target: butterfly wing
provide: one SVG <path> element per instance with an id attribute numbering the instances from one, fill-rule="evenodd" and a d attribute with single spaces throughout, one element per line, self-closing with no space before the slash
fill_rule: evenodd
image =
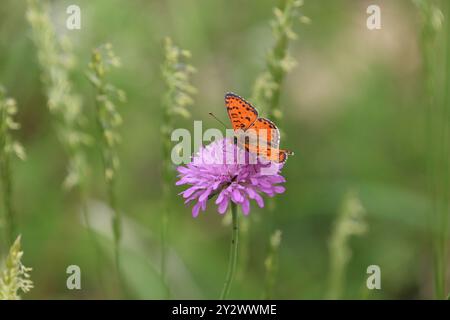
<path id="1" fill-rule="evenodd" d="M 250 143 L 246 143 L 245 146 L 246 150 L 253 153 L 264 156 L 268 160 L 280 163 L 286 161 L 288 155 L 293 153 L 291 151 L 279 149 L 280 138 L 280 134 L 279 130 L 273 122 L 268 119 L 262 118 L 258 118 L 246 131 L 254 130 L 254 134 L 256 134 L 258 138 L 257 142 L 258 141 L 257 145 Z"/>
<path id="2" fill-rule="evenodd" d="M 286 161 L 288 156 L 289 155 L 293 155 L 292 151 L 282 149 L 266 148 L 261 148 L 257 145 L 247 144 L 244 147 L 248 152 L 256 154 L 259 156 L 262 156 L 266 159 L 270 161 L 278 163 L 282 163 Z"/>
<path id="3" fill-rule="evenodd" d="M 234 130 L 247 130 L 258 118 L 258 113 L 256 109 L 249 103 L 242 98 L 232 93 L 227 93 L 225 96 L 225 103 L 227 110 L 227 112 Z"/>
<path id="4" fill-rule="evenodd" d="M 293 153 L 287 150 L 279 149 L 280 138 L 280 134 L 278 129 L 274 123 L 268 119 L 264 118 L 258 118 L 258 112 L 251 104 L 239 96 L 232 93 L 227 93 L 225 96 L 225 103 L 232 126 L 235 131 L 245 131 L 245 134 L 250 136 L 254 134 L 257 138 L 249 141 L 237 139 L 239 145 L 244 148 L 249 152 L 264 156 L 266 158 L 271 161 L 280 162 L 286 161 L 288 155 L 293 154 Z"/>
<path id="5" fill-rule="evenodd" d="M 267 148 L 273 148 L 277 149 L 279 147 L 280 139 L 280 134 L 279 130 L 276 126 L 271 120 L 264 118 L 258 118 L 255 122 L 254 121 L 247 130 L 254 130 L 258 138 L 258 144 L 262 146 L 267 146 Z"/>

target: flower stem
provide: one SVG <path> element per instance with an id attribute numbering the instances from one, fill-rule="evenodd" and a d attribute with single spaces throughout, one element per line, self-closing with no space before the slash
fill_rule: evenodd
<path id="1" fill-rule="evenodd" d="M 105 44 L 93 50 L 91 61 L 89 68 L 86 74 L 95 89 L 95 105 L 96 113 L 95 118 L 98 129 L 98 146 L 101 153 L 108 202 L 109 206 L 113 213 L 112 218 L 112 222 L 114 257 L 114 261 L 118 279 L 119 286 L 122 292 L 127 296 L 125 282 L 121 272 L 121 262 L 120 251 L 122 223 L 122 214 L 118 205 L 116 184 L 118 171 L 120 166 L 120 161 L 117 152 L 117 146 L 121 140 L 118 130 L 122 123 L 122 119 L 115 104 L 115 100 L 125 102 L 125 93 L 108 82 L 106 75 L 113 67 L 120 67 L 120 60 L 113 52 L 111 44 Z"/>
<path id="2" fill-rule="evenodd" d="M 442 193 L 443 197 L 440 221 L 439 240 L 439 254 L 441 258 L 440 273 L 441 282 L 439 286 L 438 297 L 440 299 L 446 299 L 447 292 L 446 285 L 448 261 L 448 228 L 450 209 L 450 181 L 449 177 L 450 173 L 450 148 L 449 144 L 450 124 L 450 56 L 450 41 L 448 37 L 450 36 L 450 23 L 448 19 L 450 16 L 450 4 L 445 1 L 444 8 L 446 30 L 444 30 L 446 40 L 445 49 L 445 64 L 444 93 L 442 111 L 443 122 L 442 143 L 443 152 L 442 153 L 441 168 L 442 180 Z"/>
<path id="3" fill-rule="evenodd" d="M 354 191 L 348 191 L 344 199 L 331 236 L 329 244 L 330 261 L 329 282 L 329 286 L 327 294 L 327 299 L 335 300 L 342 299 L 344 288 L 346 271 L 349 262 L 351 258 L 352 252 L 350 245 L 350 239 L 354 236 L 360 236 L 367 232 L 367 223 L 365 219 L 366 212 L 357 195 Z"/>
<path id="4" fill-rule="evenodd" d="M 282 119 L 282 112 L 279 104 L 281 95 L 281 91 L 285 76 L 292 68 L 296 62 L 289 54 L 288 50 L 290 42 L 296 38 L 296 33 L 292 30 L 295 21 L 302 16 L 299 9 L 302 5 L 302 1 L 290 0 L 279 0 L 279 4 L 274 11 L 275 15 L 271 23 L 273 31 L 274 43 L 273 47 L 268 53 L 266 60 L 266 69 L 259 75 L 255 81 L 252 100 L 266 112 L 269 118 L 278 122 Z"/>
<path id="5" fill-rule="evenodd" d="M 427 163 L 428 187 L 431 199 L 429 210 L 428 221 L 431 232 L 433 253 L 435 298 L 445 299 L 445 285 L 447 261 L 448 216 L 450 205 L 449 192 L 450 188 L 449 171 L 450 173 L 449 160 L 450 155 L 449 138 L 450 129 L 449 124 L 450 106 L 448 90 L 450 83 L 450 76 L 449 41 L 444 42 L 441 48 L 440 32 L 450 33 L 450 23 L 445 24 L 447 30 L 442 30 L 444 17 L 448 17 L 450 13 L 448 4 L 443 4 L 444 13 L 431 1 L 422 0 L 416 2 L 423 18 L 421 45 L 422 49 L 424 89 L 424 103 L 426 107 L 427 123 L 426 129 L 427 143 Z M 441 61 L 437 52 L 442 48 L 445 53 L 445 61 Z M 440 90 L 443 84 L 444 91 Z M 441 83 L 441 76 L 444 83 Z"/>
<path id="6" fill-rule="evenodd" d="M 110 207 L 113 211 L 112 226 L 113 230 L 114 244 L 114 258 L 115 266 L 119 282 L 122 292 L 124 292 L 125 288 L 124 281 L 122 277 L 121 270 L 120 254 L 121 232 L 122 219 L 120 210 L 118 208 L 116 198 L 115 185 L 115 181 L 116 180 L 112 179 L 107 181 L 108 202 Z"/>
<path id="7" fill-rule="evenodd" d="M 265 285 L 263 295 L 264 300 L 272 299 L 273 292 L 276 282 L 277 273 L 278 269 L 278 263 L 279 247 L 280 247 L 282 232 L 278 229 L 270 236 L 270 241 L 269 252 L 264 264 L 265 264 L 266 274 Z"/>
<path id="8" fill-rule="evenodd" d="M 169 234 L 171 203 L 174 170 L 171 155 L 173 146 L 170 137 L 175 128 L 175 116 L 181 117 L 186 119 L 190 117 L 188 107 L 192 105 L 194 101 L 192 95 L 196 93 L 196 89 L 191 85 L 190 80 L 191 75 L 195 72 L 195 68 L 187 62 L 191 56 L 187 50 L 182 49 L 175 45 L 170 38 L 165 38 L 164 43 L 165 59 L 162 68 L 162 76 L 167 90 L 162 100 L 163 114 L 161 132 L 164 138 L 162 142 L 163 166 L 162 170 L 163 188 L 163 209 L 161 223 L 161 278 L 166 288 L 166 298 L 170 299 L 170 288 L 167 277 L 167 262 L 169 247 Z"/>
<path id="9" fill-rule="evenodd" d="M 3 192 L 3 201 L 5 216 L 5 224 L 6 244 L 8 248 L 14 242 L 15 230 L 15 217 L 12 204 L 12 184 L 10 164 L 9 154 L 2 154 L 0 157 L 1 185 L 1 188 Z"/>
<path id="10" fill-rule="evenodd" d="M 7 249 L 11 246 L 17 236 L 16 233 L 16 224 L 15 213 L 13 203 L 13 189 L 12 158 L 14 155 L 23 160 L 25 156 L 24 152 L 20 144 L 13 139 L 12 132 L 13 130 L 17 130 L 20 126 L 15 121 L 13 117 L 17 111 L 16 103 L 13 99 L 5 97 L 5 90 L 0 85 L 0 198 L 2 202 L 4 214 L 3 213 L 4 225 L 5 242 Z M 0 213 L 2 211 L 0 207 Z"/>
<path id="11" fill-rule="evenodd" d="M 168 195 L 165 196 L 166 200 L 164 202 L 164 208 L 162 216 L 162 221 L 161 244 L 161 278 L 165 287 L 166 298 L 170 300 L 170 289 L 167 278 L 167 273 L 166 271 L 167 267 L 168 245 L 168 241 L 169 219 L 169 203 L 167 199 Z"/>
<path id="12" fill-rule="evenodd" d="M 231 202 L 232 226 L 232 235 L 230 251 L 230 257 L 227 275 L 221 295 L 221 300 L 226 299 L 229 293 L 236 269 L 238 253 L 238 243 L 239 233 L 238 222 L 237 207 L 235 203 Z"/>
<path id="13" fill-rule="evenodd" d="M 80 181 L 79 190 L 79 200 L 81 204 L 81 209 L 84 221 L 87 231 L 89 239 L 93 247 L 95 253 L 96 259 L 96 263 L 95 267 L 98 275 L 98 279 L 100 287 L 105 292 L 104 288 L 105 288 L 104 284 L 102 271 L 102 267 L 104 260 L 103 252 L 92 227 L 90 219 L 88 206 L 87 201 L 87 193 L 86 189 L 87 189 L 85 181 Z"/>

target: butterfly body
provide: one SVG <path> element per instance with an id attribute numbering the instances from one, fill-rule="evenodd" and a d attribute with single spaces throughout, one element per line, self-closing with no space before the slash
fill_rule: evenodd
<path id="1" fill-rule="evenodd" d="M 279 130 L 271 120 L 258 117 L 258 111 L 251 104 L 239 96 L 228 92 L 225 96 L 225 103 L 230 121 L 235 132 L 236 140 L 240 146 L 244 147 L 247 151 L 255 154 L 264 156 L 268 160 L 273 161 L 278 163 L 286 161 L 288 155 L 293 155 L 291 151 L 279 148 L 280 138 L 280 134 Z"/>

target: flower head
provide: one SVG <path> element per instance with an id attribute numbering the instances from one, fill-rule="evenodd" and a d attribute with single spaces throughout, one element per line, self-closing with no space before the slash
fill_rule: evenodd
<path id="1" fill-rule="evenodd" d="M 285 192 L 285 188 L 279 184 L 285 182 L 285 178 L 279 174 L 283 164 L 268 162 L 248 152 L 234 144 L 232 139 L 225 138 L 216 141 L 202 148 L 194 155 L 191 163 L 177 168 L 179 180 L 176 185 L 191 185 L 188 189 L 180 193 L 187 203 L 197 201 L 192 210 L 193 217 L 197 217 L 200 209 L 205 212 L 207 201 L 217 195 L 215 202 L 218 207 L 218 212 L 222 214 L 226 212 L 228 206 L 231 201 L 242 207 L 242 211 L 246 216 L 250 210 L 250 199 L 255 200 L 259 207 L 264 207 L 264 202 L 261 193 L 271 197 L 276 194 Z"/>

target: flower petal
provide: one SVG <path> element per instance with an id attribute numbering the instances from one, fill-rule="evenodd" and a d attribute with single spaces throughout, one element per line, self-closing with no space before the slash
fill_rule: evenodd
<path id="1" fill-rule="evenodd" d="M 221 203 L 224 197 L 225 197 L 226 191 L 225 190 L 221 192 L 220 192 L 215 202 L 217 204 Z"/>
<path id="2" fill-rule="evenodd" d="M 181 193 L 185 199 L 186 198 L 187 198 L 191 196 L 194 192 L 200 188 L 201 187 L 196 186 L 192 186 L 194 187 L 189 188 L 183 192 Z"/>
<path id="3" fill-rule="evenodd" d="M 198 216 L 201 205 L 201 203 L 199 202 L 195 204 L 192 209 L 192 214 L 195 219 Z"/>
<path id="4" fill-rule="evenodd" d="M 281 186 L 275 186 L 274 188 L 274 192 L 277 193 L 284 193 L 285 191 L 285 187 Z"/>
<path id="5" fill-rule="evenodd" d="M 183 177 L 184 178 L 182 178 L 174 184 L 178 186 L 179 185 L 187 184 L 188 183 L 187 179 Z"/>
<path id="6" fill-rule="evenodd" d="M 232 194 L 232 198 L 233 202 L 237 203 L 241 203 L 244 199 L 244 198 L 241 194 L 239 190 L 236 187 L 234 190 L 233 188 Z"/>
<path id="7" fill-rule="evenodd" d="M 286 180 L 283 176 L 277 175 L 272 175 L 274 176 L 270 176 L 270 178 L 269 178 L 271 182 L 271 183 L 275 184 L 282 183 L 286 182 Z"/>
<path id="8" fill-rule="evenodd" d="M 281 174 L 282 165 L 257 159 L 257 163 L 238 164 L 237 160 L 250 157 L 248 152 L 240 148 L 233 143 L 233 139 L 225 138 L 213 142 L 206 146 L 202 146 L 192 157 L 191 163 L 177 167 L 178 172 L 176 185 L 187 185 L 186 190 L 180 193 L 186 203 L 197 201 L 192 208 L 192 213 L 195 218 L 199 215 L 200 210 L 205 211 L 211 195 L 218 193 L 215 203 L 218 207 L 218 211 L 222 214 L 226 212 L 230 201 L 240 205 L 244 215 L 250 214 L 251 200 L 256 202 L 259 207 L 264 207 L 264 200 L 262 195 L 272 196 L 285 192 L 285 187 L 281 185 L 286 181 Z M 273 174 L 266 174 L 262 169 L 272 166 L 275 170 Z"/>
<path id="9" fill-rule="evenodd" d="M 180 173 L 183 174 L 189 174 L 190 172 L 190 171 L 187 167 L 183 166 L 178 166 L 176 170 Z"/>
<path id="10" fill-rule="evenodd" d="M 254 192 L 250 195 L 249 193 L 249 196 L 250 198 L 255 200 L 260 208 L 263 208 L 264 206 L 264 201 L 262 197 L 256 192 L 252 190 Z"/>
<path id="11" fill-rule="evenodd" d="M 228 199 L 224 199 L 218 206 L 218 211 L 220 214 L 224 214 L 226 212 L 228 205 L 229 201 Z"/>
<path id="12" fill-rule="evenodd" d="M 202 202 L 208 199 L 209 196 L 212 190 L 209 188 L 201 194 L 199 198 L 199 201 Z"/>
<path id="13" fill-rule="evenodd" d="M 245 198 L 241 206 L 242 206 L 242 211 L 244 215 L 248 215 L 250 210 L 250 203 L 248 199 L 249 198 Z"/>

